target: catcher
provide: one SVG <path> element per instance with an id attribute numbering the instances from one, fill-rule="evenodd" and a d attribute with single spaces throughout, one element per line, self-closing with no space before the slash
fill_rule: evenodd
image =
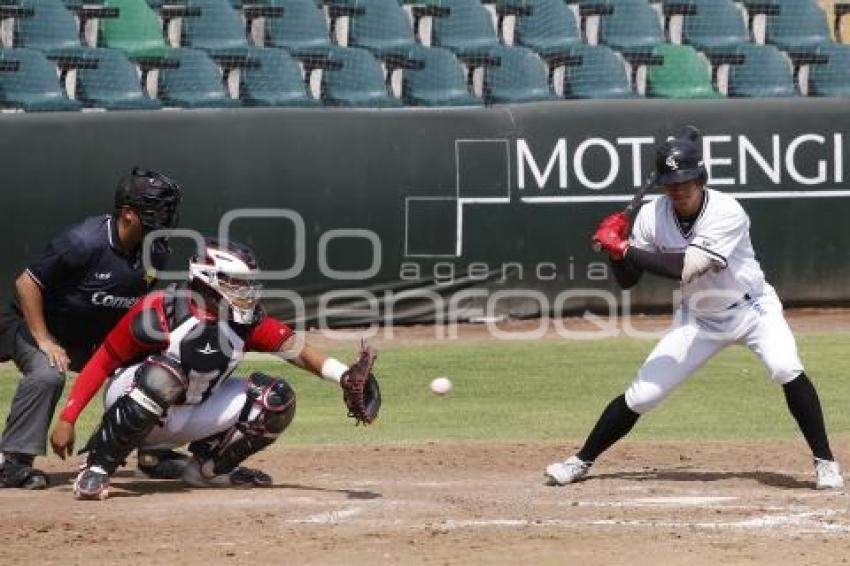
<path id="1" fill-rule="evenodd" d="M 303 343 L 299 349 L 292 328 L 266 315 L 259 305 L 261 286 L 252 277 L 258 268 L 254 251 L 236 242 L 205 239 L 205 248 L 189 262 L 190 281 L 149 294 L 132 308 L 111 331 L 77 379 L 50 439 L 53 450 L 63 459 L 74 451 L 74 422 L 107 378 L 104 416 L 83 450 L 89 454 L 73 486 L 77 499 L 106 499 L 111 476 L 136 446 L 170 448 L 186 445 L 193 456 L 182 475 L 183 482 L 196 487 L 271 486 L 272 478 L 264 472 L 239 466 L 246 458 L 272 444 L 291 422 L 295 413 L 295 393 L 285 381 L 256 371 L 245 379 L 229 377 L 247 351 L 276 352 L 281 358 L 326 380 L 340 383 L 348 412 L 359 423 L 370 424 L 377 416 L 381 401 L 378 384 L 371 371 L 375 358 L 374 350 L 363 347 L 358 360 L 350 367 Z"/>

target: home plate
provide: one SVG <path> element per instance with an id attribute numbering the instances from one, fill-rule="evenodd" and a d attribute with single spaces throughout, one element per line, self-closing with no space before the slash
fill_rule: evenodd
<path id="1" fill-rule="evenodd" d="M 730 496 L 673 496 L 669 497 L 662 497 L 640 498 L 630 500 L 630 502 L 637 504 L 652 505 L 690 506 L 730 502 L 738 499 L 738 497 Z"/>

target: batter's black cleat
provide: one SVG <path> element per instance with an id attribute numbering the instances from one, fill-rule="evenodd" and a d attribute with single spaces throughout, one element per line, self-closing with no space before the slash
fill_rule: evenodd
<path id="1" fill-rule="evenodd" d="M 10 454 L 8 453 L 4 455 L 3 467 L 0 467 L 0 486 L 8 488 L 15 488 L 31 490 L 37 490 L 46 489 L 49 485 L 49 481 L 47 476 L 43 471 L 33 468 L 34 456 L 26 454 Z"/>
<path id="2" fill-rule="evenodd" d="M 76 499 L 83 500 L 103 500 L 107 499 L 109 492 L 109 476 L 103 469 L 97 466 L 82 468 L 74 483 L 73 490 Z"/>
<path id="3" fill-rule="evenodd" d="M 138 451 L 138 470 L 137 475 L 153 479 L 181 479 L 191 456 L 168 449 L 139 449 Z"/>

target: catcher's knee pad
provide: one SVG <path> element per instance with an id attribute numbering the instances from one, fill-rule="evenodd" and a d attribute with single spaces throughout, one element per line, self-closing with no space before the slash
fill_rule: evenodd
<path id="1" fill-rule="evenodd" d="M 249 456 L 272 444 L 280 434 L 287 428 L 294 418 L 296 406 L 296 394 L 289 385 L 281 379 L 277 379 L 257 371 L 248 378 L 245 404 L 241 410 L 238 422 L 229 430 L 192 443 L 189 448 L 193 454 L 203 460 L 212 460 L 214 474 L 223 474 L 231 471 Z"/>
<path id="2" fill-rule="evenodd" d="M 188 381 L 179 362 L 167 356 L 161 355 L 153 355 L 146 359 L 137 369 L 131 396 L 146 408 L 162 416 L 168 407 L 184 399 L 188 385 Z"/>
<path id="3" fill-rule="evenodd" d="M 240 415 L 240 422 L 249 428 L 265 435 L 278 435 L 286 429 L 294 418 L 296 406 L 296 398 L 294 390 L 283 380 L 275 378 L 259 372 L 255 372 L 248 377 L 249 387 L 245 404 Z"/>

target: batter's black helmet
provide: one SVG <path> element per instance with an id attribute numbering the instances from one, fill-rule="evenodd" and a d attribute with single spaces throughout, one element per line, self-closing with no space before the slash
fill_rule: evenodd
<path id="1" fill-rule="evenodd" d="M 688 181 L 694 179 L 700 179 L 704 184 L 707 179 L 707 173 L 703 163 L 701 134 L 698 129 L 692 126 L 687 126 L 679 136 L 662 144 L 657 151 L 656 162 L 656 170 L 658 174 L 658 184 L 663 185 Z"/>
<path id="2" fill-rule="evenodd" d="M 178 215 L 177 208 L 182 199 L 182 189 L 178 183 L 163 174 L 134 167 L 131 172 L 130 176 L 120 180 L 115 190 L 115 209 L 117 214 L 123 206 L 128 206 L 137 211 L 141 219 L 144 231 L 149 232 L 154 230 L 174 228 L 178 221 Z"/>

